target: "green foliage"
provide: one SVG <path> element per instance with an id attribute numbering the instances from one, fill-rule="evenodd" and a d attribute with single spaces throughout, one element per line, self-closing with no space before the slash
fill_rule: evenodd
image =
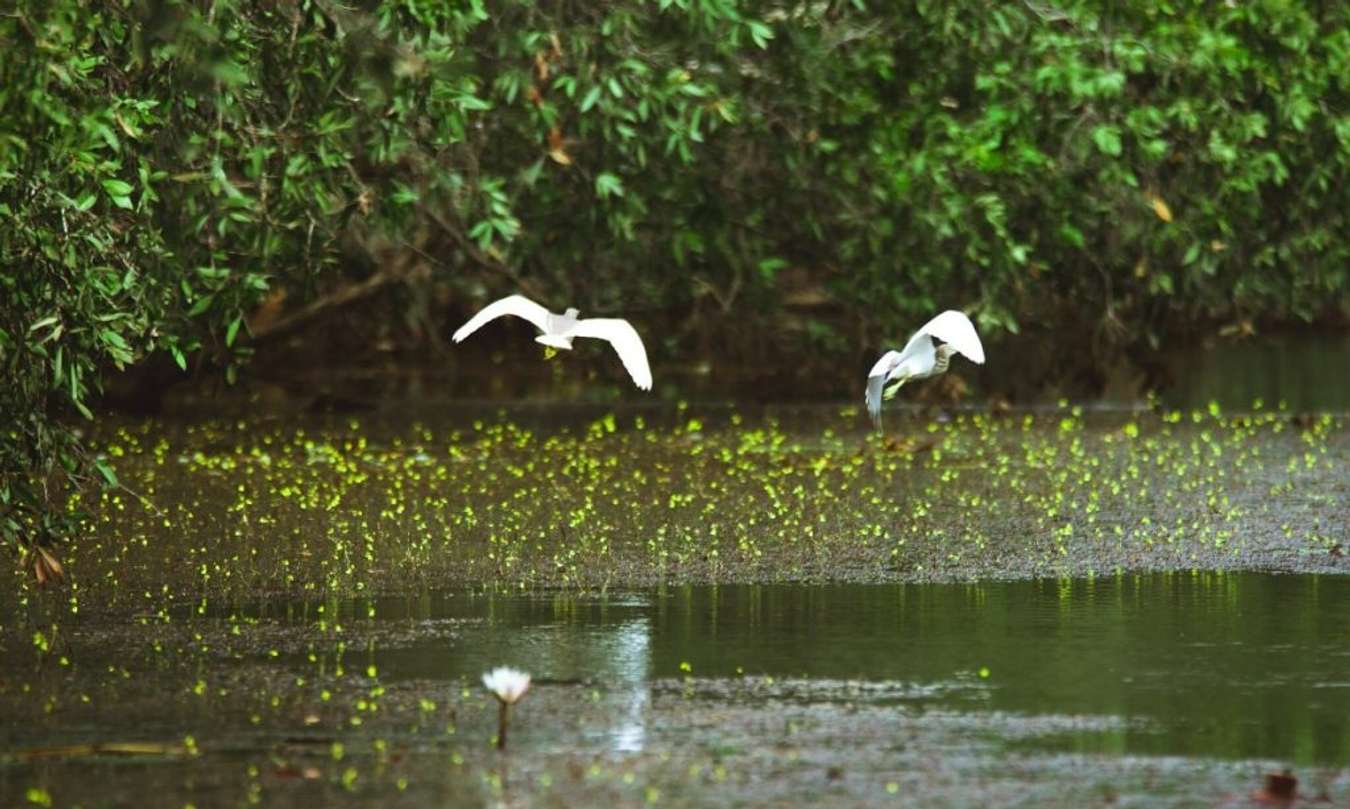
<path id="1" fill-rule="evenodd" d="M 894 235 L 895 253 L 913 258 L 919 289 L 943 289 L 945 280 L 965 274 L 979 294 L 984 324 L 1006 326 L 1088 305 L 1089 319 L 1122 327 L 1116 338 L 1157 340 L 1191 321 L 1312 318 L 1344 305 L 1348 260 L 1345 173 L 1350 160 L 1344 79 L 1350 66 L 1350 32 L 1344 7 L 1307 2 L 1119 6 L 1106 13 L 1095 3 L 1003 5 L 980 15 L 962 14 L 943 4 L 917 4 L 923 39 L 937 37 L 921 77 L 908 81 L 904 111 L 890 119 L 900 126 L 874 130 L 874 153 L 883 155 L 884 176 L 901 187 L 880 190 L 876 197 L 898 206 L 912 226 Z M 880 215 L 882 229 L 898 218 Z"/>
<path id="2" fill-rule="evenodd" d="M 1294 0 L 1153 4 L 932 2 L 780 4 L 726 0 L 587 4 L 367 2 L 359 10 L 327 0 L 136 0 L 92 5 L 76 0 L 22 0 L 0 15 L 0 402 L 0 529 L 11 542 L 42 531 L 48 485 L 87 468 L 60 412 L 88 415 L 103 372 L 161 352 L 186 370 L 196 356 L 232 375 L 253 349 L 251 314 L 265 298 L 309 301 L 349 277 L 440 284 L 477 299 L 522 285 L 587 311 L 650 310 L 736 337 L 731 350 L 802 352 L 833 360 L 898 337 L 939 306 L 967 307 L 989 336 L 1041 322 L 1069 323 L 1121 351 L 1142 350 L 1195 325 L 1345 316 L 1350 129 L 1344 77 L 1350 74 L 1350 20 L 1344 4 Z M 782 306 L 803 289 L 813 290 L 811 317 L 782 318 Z M 428 272 L 398 274 L 388 249 L 423 256 Z M 673 342 L 651 347 L 658 358 L 699 347 Z"/>
<path id="3" fill-rule="evenodd" d="M 145 212 L 156 202 L 151 165 L 138 158 L 132 141 L 154 116 L 154 104 L 134 97 L 109 98 L 105 92 L 106 56 L 90 45 L 102 34 L 99 16 L 81 14 L 72 4 L 59 5 L 40 21 L 21 14 L 0 16 L 0 40 L 7 53 L 0 65 L 0 225 L 0 376 L 0 412 L 6 414 L 0 435 L 0 538 L 13 541 L 62 532 L 65 524 L 46 508 L 48 485 L 83 466 L 71 432 L 48 419 L 47 401 L 58 397 L 89 418 L 88 404 L 103 365 L 122 367 L 138 360 L 152 345 L 151 327 L 165 309 L 164 289 L 144 268 L 165 256 L 166 248 Z M 95 92 L 101 96 L 97 104 L 86 103 Z M 23 40 L 18 57 L 11 50 Z"/>

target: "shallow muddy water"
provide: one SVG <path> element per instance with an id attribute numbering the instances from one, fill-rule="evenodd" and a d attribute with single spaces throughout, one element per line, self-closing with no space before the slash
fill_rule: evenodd
<path id="1" fill-rule="evenodd" d="M 25 631 L 52 632 L 30 604 L 27 631 L 8 625 L 0 674 L 0 805 L 47 797 L 60 806 L 284 805 L 318 799 L 329 805 L 820 805 L 1247 805 L 1266 773 L 1289 767 L 1306 797 L 1350 802 L 1350 577 L 1237 573 L 1178 573 L 970 584 L 676 586 L 604 593 L 456 589 L 382 598 L 225 600 L 179 604 L 157 615 L 121 613 L 66 620 L 43 654 Z M 515 710 L 507 752 L 492 750 L 497 708 L 476 681 L 483 670 L 504 663 L 529 670 L 536 684 Z"/>
<path id="2" fill-rule="evenodd" d="M 544 404 L 317 418 L 108 422 L 89 440 L 125 488 L 82 494 L 69 507 L 87 512 L 79 542 L 58 548 L 72 581 L 42 593 L 11 568 L 0 572 L 0 805 L 119 806 L 337 805 L 748 806 L 1248 806 L 1266 774 L 1290 767 L 1305 797 L 1350 803 L 1350 432 L 1343 417 L 1280 410 L 1102 411 L 1065 405 L 1014 413 L 889 411 L 882 435 L 855 408 L 608 407 Z M 537 682 L 516 711 L 507 752 L 492 749 L 498 711 L 477 678 L 501 663 L 530 670 Z"/>

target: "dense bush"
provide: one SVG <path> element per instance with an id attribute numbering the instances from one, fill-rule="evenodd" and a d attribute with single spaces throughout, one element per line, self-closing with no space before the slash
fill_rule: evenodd
<path id="1" fill-rule="evenodd" d="M 650 346 L 657 359 L 700 353 L 713 338 L 730 354 L 854 360 L 940 306 L 965 306 L 990 336 L 1042 322 L 1092 342 L 1099 364 L 1200 327 L 1242 332 L 1259 323 L 1346 317 L 1350 16 L 1344 3 L 1292 0 L 1110 4 L 1078 2 L 737 3 L 725 0 L 589 3 L 260 0 L 22 0 L 0 19 L 0 391 L 0 532 L 12 544 L 64 530 L 47 508 L 51 493 L 88 468 L 59 412 L 87 413 L 104 371 L 160 352 L 184 368 L 202 356 L 231 376 L 257 336 L 382 289 L 439 287 L 474 301 L 517 288 L 592 311 L 642 311 L 650 321 L 685 325 Z"/>

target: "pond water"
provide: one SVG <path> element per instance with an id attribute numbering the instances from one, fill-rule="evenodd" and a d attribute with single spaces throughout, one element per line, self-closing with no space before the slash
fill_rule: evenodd
<path id="1" fill-rule="evenodd" d="M 460 589 L 384 598 L 183 603 L 164 613 L 93 617 L 69 624 L 46 655 L 21 651 L 27 640 L 8 631 L 0 676 L 0 805 L 47 796 L 58 805 L 172 805 L 317 800 L 336 805 L 521 804 L 815 805 L 922 798 L 929 805 L 1118 803 L 1122 805 L 1244 805 L 1266 772 L 1289 766 L 1306 796 L 1350 802 L 1350 577 L 1330 575 L 1175 573 L 976 584 L 686 586 L 591 594 Z M 536 684 L 516 710 L 507 752 L 491 750 L 497 710 L 476 682 L 484 669 L 505 663 L 531 671 Z"/>
<path id="2" fill-rule="evenodd" d="M 1256 408 L 1101 412 L 1069 405 L 1007 414 L 959 410 L 934 418 L 897 408 L 878 434 L 856 408 L 497 406 L 481 404 L 357 417 L 103 422 L 89 441 L 126 488 L 80 493 L 69 506 L 86 512 L 79 542 L 59 548 L 71 579 L 64 589 L 38 592 L 13 567 L 0 573 L 0 805 L 133 806 L 568 806 L 1244 806 L 1270 772 L 1291 768 L 1305 797 L 1350 804 L 1350 433 L 1342 416 Z M 478 678 L 497 664 L 525 668 L 537 681 L 515 714 L 506 751 L 493 748 L 498 709 Z"/>
<path id="3" fill-rule="evenodd" d="M 1350 333 L 1340 335 L 1290 336 L 1231 342 L 1179 352 L 1173 383 L 1161 392 L 1163 400 L 1171 405 L 1186 408 L 1204 407 L 1211 400 L 1231 409 L 1244 409 L 1259 401 L 1274 406 L 1281 404 L 1295 411 L 1350 412 L 1350 375 L 1332 370 L 1350 368 Z"/>

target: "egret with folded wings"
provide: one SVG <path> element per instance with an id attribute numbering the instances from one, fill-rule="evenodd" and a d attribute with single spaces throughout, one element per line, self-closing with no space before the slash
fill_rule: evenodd
<path id="1" fill-rule="evenodd" d="M 865 394 L 867 410 L 879 428 L 883 394 L 885 399 L 893 398 L 901 386 L 911 380 L 929 378 L 946 372 L 952 355 L 958 352 L 977 364 L 983 364 L 985 357 L 981 342 L 969 318 L 961 311 L 947 310 L 934 317 L 912 335 L 902 351 L 887 351 L 875 364 L 869 373 Z"/>

